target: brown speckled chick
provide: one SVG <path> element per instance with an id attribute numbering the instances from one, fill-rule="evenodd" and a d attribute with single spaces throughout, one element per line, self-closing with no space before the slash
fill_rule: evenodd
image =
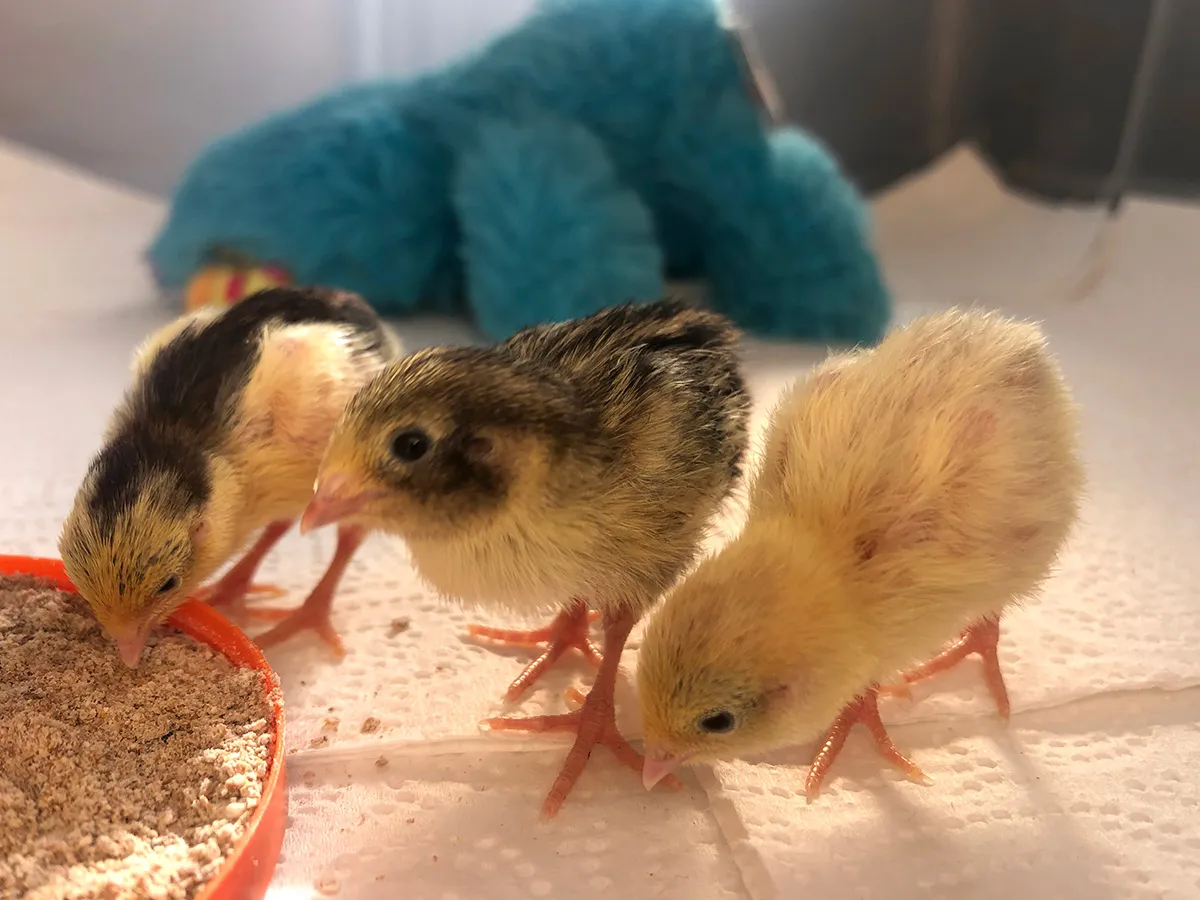
<path id="1" fill-rule="evenodd" d="M 588 604 L 602 614 L 605 639 L 595 683 L 580 712 L 563 716 L 489 720 L 493 729 L 576 730 L 577 739 L 543 808 L 548 816 L 557 811 L 597 743 L 604 743 L 634 768 L 642 762 L 616 730 L 612 697 L 621 653 L 633 625 L 695 559 L 709 521 L 738 478 L 747 440 L 748 400 L 736 356 L 737 333 L 726 319 L 667 299 L 644 305 L 621 305 L 578 320 L 526 329 L 494 348 L 432 348 L 392 363 L 351 401 L 330 442 L 302 527 L 351 520 L 404 537 L 418 572 L 444 596 L 530 614 L 562 609 L 551 626 L 531 634 L 475 628 L 474 633 L 519 643 L 546 641 L 549 647 L 514 683 L 509 696 L 518 695 L 570 645 L 595 653 L 587 642 Z"/>
<path id="2" fill-rule="evenodd" d="M 203 595 L 212 604 L 236 604 L 258 587 L 251 583 L 261 560 L 306 506 L 327 439 L 349 398 L 399 350 L 397 342 L 368 305 L 353 294 L 312 289 L 279 288 L 259 292 L 224 310 L 206 308 L 177 320 L 150 337 L 138 351 L 133 365 L 134 381 L 111 420 L 103 446 L 89 468 L 61 533 L 59 548 L 68 574 L 130 666 L 135 666 L 151 629 L 189 596 Z M 298 611 L 273 611 L 285 619 L 257 641 L 265 646 L 312 627 L 340 653 L 342 643 L 328 622 L 329 606 L 340 577 L 364 534 L 360 528 L 341 529 L 336 553 L 324 577 Z M 245 556 L 214 585 L 201 584 L 259 534 Z"/>
<path id="3" fill-rule="evenodd" d="M 872 349 L 832 357 L 784 393 L 767 429 L 763 459 L 751 485 L 744 531 L 701 565 L 668 596 L 648 626 L 639 658 L 638 681 L 647 750 L 644 778 L 648 787 L 680 764 L 744 756 L 807 740 L 829 729 L 806 782 L 811 799 L 854 723 L 865 722 L 883 753 L 915 777 L 921 773 L 893 747 L 876 710 L 877 687 L 931 656 L 962 630 L 963 636 L 933 662 L 907 674 L 911 681 L 952 665 L 974 650 L 984 656 L 990 686 L 1004 716 L 1009 704 L 995 653 L 1003 611 L 1033 595 L 1051 571 L 1076 519 L 1085 474 L 1078 454 L 1077 415 L 1067 387 L 1038 327 L 988 313 L 951 311 L 900 327 Z"/>

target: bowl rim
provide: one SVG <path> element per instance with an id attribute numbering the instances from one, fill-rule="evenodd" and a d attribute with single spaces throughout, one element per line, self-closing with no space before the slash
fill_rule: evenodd
<path id="1" fill-rule="evenodd" d="M 189 598 L 168 617 L 167 623 L 220 653 L 236 666 L 253 668 L 261 674 L 266 698 L 271 711 L 273 743 L 260 798 L 246 826 L 246 830 L 215 874 L 196 894 L 194 900 L 221 900 L 254 896 L 241 893 L 239 885 L 225 880 L 241 874 L 239 866 L 268 814 L 277 815 L 281 823 L 286 821 L 286 750 L 284 744 L 285 714 L 280 680 L 260 649 L 240 628 L 211 606 Z M 64 592 L 79 593 L 68 577 L 61 560 L 54 558 L 0 554 L 0 576 L 28 575 L 48 582 Z M 276 867 L 282 842 L 283 828 L 279 828 L 279 840 L 272 840 L 266 850 L 267 869 L 262 884 L 264 892 Z M 248 860 L 257 868 L 259 862 Z"/>

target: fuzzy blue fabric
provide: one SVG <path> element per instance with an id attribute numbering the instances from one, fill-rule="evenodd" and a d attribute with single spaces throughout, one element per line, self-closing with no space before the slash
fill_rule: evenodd
<path id="1" fill-rule="evenodd" d="M 336 286 L 360 293 L 385 314 L 465 311 L 492 339 L 503 339 L 526 325 L 584 315 L 616 302 L 660 297 L 666 277 L 707 279 L 713 306 L 761 335 L 873 344 L 889 325 L 890 301 L 870 244 L 863 202 L 825 149 L 798 130 L 765 128 L 744 84 L 734 45 L 712 0 L 544 0 L 534 14 L 509 33 L 452 65 L 416 79 L 354 85 L 215 141 L 192 163 L 175 192 L 167 221 L 147 253 L 160 285 L 180 289 L 209 261 L 226 258 L 282 265 L 298 283 Z"/>

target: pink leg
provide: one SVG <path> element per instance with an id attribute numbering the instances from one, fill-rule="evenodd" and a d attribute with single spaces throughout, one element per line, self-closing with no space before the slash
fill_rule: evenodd
<path id="1" fill-rule="evenodd" d="M 346 653 L 341 638 L 332 626 L 330 615 L 333 598 L 342 577 L 353 555 L 366 537 L 366 531 L 359 526 L 343 525 L 338 528 L 335 554 L 322 578 L 300 607 L 290 611 L 285 620 L 254 640 L 262 649 L 277 644 L 303 631 L 311 629 L 331 648 L 339 659 Z"/>
<path id="2" fill-rule="evenodd" d="M 194 593 L 192 598 L 216 606 L 228 606 L 236 613 L 244 612 L 251 617 L 270 620 L 279 618 L 287 613 L 280 610 L 247 610 L 245 606 L 246 596 L 279 597 L 286 593 L 276 586 L 254 584 L 253 579 L 263 559 L 291 527 L 291 521 L 277 521 L 266 526 L 257 540 L 241 559 L 215 583 L 203 586 Z"/>
<path id="3" fill-rule="evenodd" d="M 901 753 L 892 742 L 880 718 L 877 706 L 877 690 L 873 688 L 852 701 L 842 711 L 827 734 L 811 765 L 805 785 L 807 799 L 811 803 L 818 794 L 824 778 L 841 750 L 850 731 L 859 722 L 867 726 L 881 755 L 900 768 L 913 780 L 922 781 L 926 779 L 919 767 Z"/>
<path id="4" fill-rule="evenodd" d="M 485 720 L 484 724 L 489 730 L 538 732 L 575 731 L 576 738 L 543 805 L 542 816 L 547 819 L 555 816 L 582 772 L 595 746 L 607 746 L 623 764 L 640 773 L 643 763 L 642 755 L 630 746 L 616 728 L 614 695 L 621 654 L 634 622 L 633 617 L 627 614 L 606 622 L 603 656 L 595 681 L 580 710 L 562 715 L 526 717 L 496 717 Z M 664 779 L 670 786 L 680 787 L 678 779 Z"/>
<path id="5" fill-rule="evenodd" d="M 590 641 L 589 624 L 599 617 L 599 613 L 590 613 L 584 601 L 575 600 L 556 617 L 550 625 L 540 629 L 525 631 L 472 625 L 467 628 L 470 635 L 518 646 L 534 646 L 545 643 L 546 648 L 510 685 L 506 693 L 506 700 L 515 701 L 558 661 L 564 652 L 573 647 L 579 649 L 593 665 L 600 666 L 601 653 Z"/>
<path id="6" fill-rule="evenodd" d="M 904 674 L 904 686 L 887 688 L 885 692 L 893 694 L 905 694 L 908 685 L 951 669 L 972 653 L 978 653 L 983 662 L 985 679 L 1001 716 L 1006 719 L 1010 716 L 1010 702 L 998 659 L 998 643 L 1000 635 L 1000 626 L 998 618 L 983 618 L 967 628 L 958 640 L 936 657 Z"/>

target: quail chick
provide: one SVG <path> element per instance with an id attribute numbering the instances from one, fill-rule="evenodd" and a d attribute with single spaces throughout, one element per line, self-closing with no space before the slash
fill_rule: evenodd
<path id="1" fill-rule="evenodd" d="M 577 731 L 576 740 L 542 810 L 554 816 L 598 742 L 607 745 L 627 764 L 639 768 L 642 759 L 617 733 L 612 699 L 621 653 L 633 625 L 695 559 L 709 519 L 733 488 L 744 454 L 749 403 L 736 355 L 737 333 L 726 319 L 671 299 L 644 305 L 620 305 L 577 320 L 531 328 L 490 349 L 432 348 L 392 363 L 350 402 L 330 442 L 302 528 L 349 520 L 404 537 L 419 574 L 442 595 L 528 614 L 562 609 L 549 628 L 526 634 L 475 629 L 475 633 L 521 642 L 548 641 L 547 650 L 512 684 L 510 695 L 519 694 L 570 645 L 597 657 L 598 676 L 580 711 L 562 716 L 487 720 L 492 729 Z M 603 650 L 588 649 L 589 605 L 603 616 Z"/>
<path id="2" fill-rule="evenodd" d="M 832 357 L 784 393 L 768 426 L 761 465 L 751 482 L 745 529 L 720 552 L 704 561 L 665 601 L 648 626 L 639 657 L 638 682 L 646 740 L 645 784 L 648 788 L 683 762 L 740 757 L 807 740 L 830 728 L 806 780 L 811 800 L 855 721 L 866 724 L 883 754 L 918 779 L 921 771 L 894 747 L 878 717 L 876 686 L 933 654 L 963 628 L 964 638 L 913 678 L 948 667 L 971 651 L 980 652 L 1000 711 L 1007 715 L 1008 699 L 995 653 L 1003 610 L 1031 596 L 1049 573 L 1075 521 L 1084 476 L 1078 455 L 1076 414 L 1068 390 L 1038 328 L 992 314 L 952 311 L 914 321 L 870 350 Z"/>
<path id="3" fill-rule="evenodd" d="M 280 288 L 256 293 L 226 310 L 202 309 L 177 320 L 149 338 L 134 356 L 133 382 L 109 423 L 102 448 L 90 465 L 62 531 L 59 547 L 67 572 L 131 668 L 136 665 L 151 629 L 189 596 L 201 595 L 212 604 L 236 604 L 256 588 L 252 579 L 262 559 L 304 509 L 330 432 L 351 395 L 398 352 L 396 340 L 361 298 L 342 292 Z M 329 607 L 339 579 L 364 535 L 362 528 L 341 529 L 333 562 L 301 608 L 262 617 L 284 619 L 257 641 L 265 647 L 309 627 L 340 653 L 342 642 L 329 623 Z M 248 552 L 214 585 L 201 588 L 202 583 L 258 534 Z"/>

